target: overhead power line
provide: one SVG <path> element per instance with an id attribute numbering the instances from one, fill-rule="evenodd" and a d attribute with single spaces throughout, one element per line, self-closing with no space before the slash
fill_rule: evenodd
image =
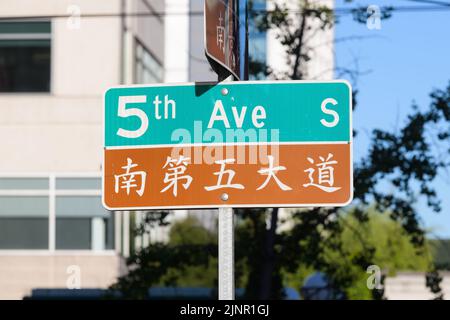
<path id="1" fill-rule="evenodd" d="M 433 4 L 443 6 L 450 6 L 450 3 L 448 2 L 439 1 L 435 0 L 405 0 L 408 1 L 420 3 Z"/>
<path id="2" fill-rule="evenodd" d="M 446 11 L 450 11 L 450 6 L 402 6 L 396 7 L 390 6 L 386 6 L 384 7 L 380 7 L 381 9 L 385 8 L 390 10 L 392 12 L 433 12 Z M 365 9 L 367 7 L 359 7 L 357 8 L 337 8 L 333 11 L 337 14 L 347 14 L 355 12 L 357 10 Z"/>
<path id="3" fill-rule="evenodd" d="M 81 14 L 76 16 L 67 14 L 53 15 L 18 16 L 0 17 L 0 21 L 25 20 L 30 20 L 68 18 L 80 17 L 81 18 L 106 18 L 129 17 L 157 17 L 159 18 L 169 16 L 202 16 L 204 11 L 189 11 L 187 12 L 148 12 L 122 13 L 93 13 Z M 450 4 L 446 5 L 424 6 L 407 6 L 389 7 L 390 12 L 433 12 L 450 11 Z M 333 10 L 337 15 L 352 14 L 357 10 L 365 9 L 363 7 L 356 7 L 352 8 L 336 8 Z M 301 13 L 301 10 L 288 10 L 292 13 Z M 269 11 L 257 10 L 253 11 L 257 13 L 264 13 Z"/>

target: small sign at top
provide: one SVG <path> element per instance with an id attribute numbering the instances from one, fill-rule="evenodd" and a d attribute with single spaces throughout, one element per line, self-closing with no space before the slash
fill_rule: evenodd
<path id="1" fill-rule="evenodd" d="M 205 0 L 204 14 L 205 40 L 205 52 L 208 59 L 215 72 L 223 78 L 231 74 L 238 80 L 245 80 L 248 78 L 247 65 L 247 17 L 246 0 Z"/>

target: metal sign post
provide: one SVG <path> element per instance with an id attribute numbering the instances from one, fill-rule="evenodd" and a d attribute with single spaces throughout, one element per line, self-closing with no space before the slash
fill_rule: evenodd
<path id="1" fill-rule="evenodd" d="M 218 280 L 218 296 L 219 300 L 234 300 L 235 296 L 234 267 L 234 217 L 233 208 L 223 207 L 225 208 L 219 208 L 218 217 Z"/>
<path id="2" fill-rule="evenodd" d="M 218 300 L 234 300 L 235 298 L 234 260 L 234 213 L 232 207 L 222 207 L 218 209 Z M 234 80 L 232 75 L 222 81 L 224 82 L 230 82 Z M 228 194 L 224 193 L 222 196 L 223 200 L 227 201 Z M 221 80 L 219 76 L 219 81 Z"/>
<path id="3" fill-rule="evenodd" d="M 219 81 L 228 82 L 233 81 L 235 77 L 239 80 L 248 80 L 248 48 L 247 11 L 247 0 L 205 0 L 205 52 L 211 66 L 218 75 Z M 218 293 L 219 300 L 234 300 L 234 220 L 232 208 L 219 208 L 218 227 L 219 238 L 218 243 L 219 265 L 218 276 L 219 280 Z"/>

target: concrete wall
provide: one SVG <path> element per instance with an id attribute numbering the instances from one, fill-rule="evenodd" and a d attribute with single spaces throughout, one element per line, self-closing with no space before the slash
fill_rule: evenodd
<path id="1" fill-rule="evenodd" d="M 52 20 L 51 58 L 51 92 L 39 94 L 0 94 L 0 147 L 4 156 L 0 157 L 0 172 L 100 172 L 102 157 L 102 95 L 108 87 L 120 84 L 121 80 L 122 48 L 122 30 L 121 17 L 117 17 L 92 17 L 80 18 L 80 29 L 70 29 L 66 18 L 57 18 Z M 84 0 L 73 1 L 67 0 L 48 0 L 39 2 L 39 7 L 34 0 L 0 0 L 0 13 L 5 16 L 66 15 L 69 5 L 74 4 L 78 5 L 82 14 L 119 14 L 121 9 L 121 0 L 100 0 L 96 1 Z M 127 18 L 129 39 L 138 38 L 146 45 L 160 62 L 164 63 L 164 21 L 154 17 Z M 151 6 L 148 0 L 126 0 L 126 12 L 164 12 L 164 0 L 151 1 Z M 134 66 L 133 41 L 124 42 L 126 58 L 124 62 L 124 71 L 128 72 L 128 83 L 132 83 Z"/>
<path id="2" fill-rule="evenodd" d="M 117 277 L 125 271 L 123 262 L 119 256 L 113 254 L 95 255 L 87 253 L 88 254 L 40 254 L 26 253 L 24 254 L 4 254 L 0 255 L 0 299 L 20 299 L 30 294 L 32 289 L 39 288 L 67 288 L 67 283 L 72 284 L 77 273 L 68 267 L 75 266 L 79 271 L 81 288 L 106 288 L 115 282 Z"/>
<path id="3" fill-rule="evenodd" d="M 164 44 L 165 34 L 164 29 L 165 17 L 153 16 L 145 17 L 141 17 L 133 18 L 137 26 L 135 33 L 148 49 L 149 49 L 159 62 L 164 63 Z M 164 12 L 165 7 L 164 0 L 140 0 L 134 1 L 135 7 L 135 12 L 140 12 L 159 13 Z"/>
<path id="4" fill-rule="evenodd" d="M 308 18 L 306 22 L 312 29 L 306 32 L 303 39 L 308 39 L 307 46 L 315 49 L 310 53 L 312 58 L 303 69 L 305 73 L 304 80 L 331 80 L 334 76 L 334 28 L 323 30 L 318 30 L 319 24 Z M 287 72 L 288 74 L 292 74 L 293 63 L 288 63 L 285 49 L 276 38 L 278 33 L 277 29 L 272 29 L 268 31 L 267 53 L 268 65 L 274 70 L 276 75 L 280 75 Z M 274 3 L 287 4 L 288 8 L 298 13 L 300 9 L 296 0 L 276 0 L 272 2 L 268 2 L 268 10 L 274 9 Z M 325 5 L 331 8 L 334 8 L 334 0 L 310 0 L 310 2 L 316 5 Z M 294 21 L 297 21 L 298 28 L 301 20 L 298 14 L 292 14 L 291 16 Z"/>
<path id="5" fill-rule="evenodd" d="M 427 300 L 432 299 L 435 297 L 426 286 L 425 274 L 421 273 L 409 273 L 405 272 L 403 273 L 399 273 L 394 277 L 388 277 L 385 281 L 385 295 L 387 299 L 392 300 Z M 445 272 L 440 275 L 444 278 L 442 279 L 441 286 L 444 295 L 444 299 L 450 300 L 450 272 Z"/>
<path id="6" fill-rule="evenodd" d="M 189 17 L 189 0 L 165 0 L 165 11 L 169 14 L 165 20 L 165 82 L 170 83 L 185 82 L 189 82 Z"/>
<path id="7" fill-rule="evenodd" d="M 120 18 L 81 18 L 79 29 L 72 29 L 68 27 L 66 18 L 52 19 L 51 62 L 51 92 L 39 94 L 0 94 L 0 146 L 3 155 L 0 159 L 0 172 L 55 172 L 72 171 L 83 172 L 100 170 L 102 153 L 102 94 L 109 86 L 120 84 Z M 82 14 L 95 13 L 119 13 L 120 0 L 91 1 L 87 0 L 73 1 L 49 0 L 36 2 L 31 0 L 5 0 L 0 2 L 0 11 L 3 16 L 65 15 L 70 4 L 77 3 Z"/>
<path id="8" fill-rule="evenodd" d="M 68 15 L 69 5 L 77 5 L 82 14 L 107 14 L 118 15 L 113 17 L 91 17 L 81 18 L 79 28 L 71 28 L 68 18 L 53 18 L 51 38 L 51 89 L 49 93 L 30 94 L 0 93 L 0 148 L 2 152 L 0 159 L 0 173 L 56 173 L 60 172 L 75 173 L 100 172 L 102 157 L 103 92 L 109 87 L 133 80 L 134 58 L 132 52 L 134 36 L 145 43 L 160 62 L 164 63 L 164 22 L 154 18 L 129 18 L 127 37 L 123 37 L 122 21 L 119 15 L 124 4 L 127 12 L 148 11 L 150 2 L 156 11 L 164 11 L 164 0 L 95 0 L 1 0 L 0 5 L 0 16 L 5 17 L 25 17 L 43 15 Z M 68 276 L 66 272 L 69 265 L 78 265 L 81 269 L 81 288 L 104 288 L 111 284 L 123 270 L 123 258 L 115 252 L 40 252 L 15 250 L 0 252 L 0 299 L 19 299 L 28 294 L 32 288 L 65 288 Z"/>
<path id="9" fill-rule="evenodd" d="M 0 95 L 0 137 L 0 147 L 2 151 L 2 157 L 0 157 L 0 169 L 1 173 L 10 172 L 100 172 L 102 155 L 101 106 L 102 101 L 100 97 L 33 95 L 12 95 Z"/>

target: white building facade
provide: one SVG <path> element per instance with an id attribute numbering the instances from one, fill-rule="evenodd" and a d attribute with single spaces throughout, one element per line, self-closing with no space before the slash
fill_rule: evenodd
<path id="1" fill-rule="evenodd" d="M 0 299 L 19 299 L 29 294 L 32 288 L 68 288 L 71 282 L 82 288 L 107 288 L 125 270 L 123 256 L 128 255 L 130 246 L 130 224 L 129 213 L 108 212 L 101 205 L 101 174 L 103 143 L 102 124 L 103 93 L 108 87 L 128 83 L 162 82 L 164 78 L 164 18 L 156 15 L 140 16 L 121 14 L 138 12 L 145 13 L 164 11 L 164 0 L 79 0 L 75 1 L 55 0 L 5 0 L 0 2 L 0 64 L 0 148 L 2 152 L 0 159 Z"/>

